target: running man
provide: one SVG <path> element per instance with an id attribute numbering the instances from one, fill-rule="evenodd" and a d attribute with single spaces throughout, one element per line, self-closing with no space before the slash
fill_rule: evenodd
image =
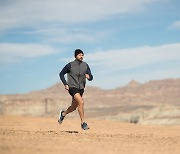
<path id="1" fill-rule="evenodd" d="M 66 65 L 65 66 L 59 74 L 60 78 L 64 85 L 66 90 L 68 90 L 69 93 L 72 97 L 72 102 L 71 106 L 68 107 L 66 111 L 61 110 L 60 113 L 58 122 L 59 122 L 60 125 L 63 121 L 66 115 L 76 110 L 76 108 L 78 108 L 78 112 L 81 120 L 81 128 L 85 130 L 89 129 L 88 125 L 87 124 L 84 119 L 84 101 L 82 97 L 83 95 L 86 82 L 86 79 L 90 80 L 89 81 L 93 80 L 93 75 L 92 77 L 91 71 L 87 63 L 83 61 L 84 52 L 80 49 L 76 49 L 74 53 L 75 60 L 71 62 Z M 67 72 L 67 83 L 64 76 Z"/>

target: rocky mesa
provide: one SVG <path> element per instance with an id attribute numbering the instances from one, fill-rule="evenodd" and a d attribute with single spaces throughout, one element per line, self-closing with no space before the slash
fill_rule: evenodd
<path id="1" fill-rule="evenodd" d="M 97 87 L 86 87 L 84 95 L 86 116 L 90 118 L 106 119 L 146 124 L 180 124 L 180 79 L 165 79 L 163 80 L 156 80 L 147 82 L 143 84 L 136 82 L 138 81 L 133 80 L 126 86 L 110 90 L 104 90 Z M 0 115 L 12 115 L 35 116 L 40 116 L 57 117 L 60 109 L 63 108 L 65 109 L 71 102 L 71 98 L 60 82 L 46 89 L 38 91 L 33 91 L 26 94 L 0 95 Z M 68 117 L 72 118 L 78 115 L 74 113 Z"/>

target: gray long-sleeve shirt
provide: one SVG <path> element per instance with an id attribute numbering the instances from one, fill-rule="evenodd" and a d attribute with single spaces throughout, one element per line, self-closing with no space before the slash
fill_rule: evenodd
<path id="1" fill-rule="evenodd" d="M 79 61 L 75 59 L 75 60 L 67 64 L 62 70 L 59 74 L 60 78 L 64 85 L 69 85 L 70 89 L 72 87 L 74 87 L 78 89 L 83 89 L 85 88 L 86 80 L 85 74 L 87 74 L 91 77 L 88 79 L 89 81 L 93 80 L 93 74 L 92 76 L 91 71 L 87 63 L 82 61 L 82 62 Z M 64 76 L 67 72 L 67 83 Z"/>

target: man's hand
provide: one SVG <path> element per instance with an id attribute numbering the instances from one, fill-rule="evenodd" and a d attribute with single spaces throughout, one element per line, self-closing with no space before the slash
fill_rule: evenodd
<path id="1" fill-rule="evenodd" d="M 89 74 L 85 74 L 85 76 L 88 80 L 90 78 Z"/>
<path id="2" fill-rule="evenodd" d="M 65 89 L 68 90 L 69 90 L 69 86 L 67 85 L 65 85 Z"/>

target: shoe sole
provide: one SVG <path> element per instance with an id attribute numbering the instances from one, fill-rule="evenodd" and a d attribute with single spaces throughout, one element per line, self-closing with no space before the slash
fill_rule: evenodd
<path id="1" fill-rule="evenodd" d="M 60 110 L 58 122 L 60 124 L 62 124 L 62 121 L 60 121 L 61 113 L 63 110 Z"/>
<path id="2" fill-rule="evenodd" d="M 87 130 L 91 128 L 88 127 L 87 129 L 82 128 L 83 130 Z"/>

